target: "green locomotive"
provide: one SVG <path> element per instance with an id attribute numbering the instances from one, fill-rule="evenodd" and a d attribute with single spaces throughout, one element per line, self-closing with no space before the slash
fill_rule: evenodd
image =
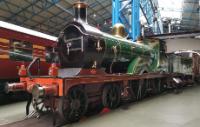
<path id="1" fill-rule="evenodd" d="M 87 22 L 86 3 L 79 2 L 74 4 L 75 14 L 75 20 L 67 24 L 65 28 L 60 33 L 57 46 L 60 66 L 58 70 L 55 63 L 50 67 L 48 76 L 32 76 L 29 71 L 32 65 L 40 59 L 37 58 L 29 65 L 27 69 L 23 66 L 18 70 L 21 78 L 19 83 L 8 84 L 7 91 L 26 91 L 30 93 L 30 98 L 27 104 L 27 114 L 29 114 L 29 108 L 31 101 L 36 112 L 40 113 L 44 111 L 45 108 L 56 112 L 67 122 L 73 122 L 77 121 L 89 110 L 96 104 L 101 104 L 105 107 L 112 108 L 116 108 L 120 103 L 122 96 L 128 95 L 136 100 L 145 96 L 147 89 L 147 85 L 143 82 L 138 82 L 142 80 L 146 80 L 144 76 L 133 74 L 141 74 L 147 72 L 153 72 L 158 71 L 160 59 L 160 45 L 159 40 L 152 39 L 134 42 L 125 38 L 125 31 L 123 25 L 117 24 L 113 27 L 112 34 L 113 35 L 105 33 L 94 27 L 90 26 Z M 153 84 L 152 90 L 159 91 L 162 86 L 160 84 Z M 159 72 L 158 74 L 147 78 L 161 78 Z"/>

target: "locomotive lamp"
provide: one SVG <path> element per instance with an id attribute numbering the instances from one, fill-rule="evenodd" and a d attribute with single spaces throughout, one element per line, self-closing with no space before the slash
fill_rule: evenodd
<path id="1" fill-rule="evenodd" d="M 49 76 L 56 77 L 58 76 L 58 68 L 54 62 L 52 65 L 51 63 L 51 67 L 49 69 Z"/>
<path id="2" fill-rule="evenodd" d="M 18 74 L 20 77 L 27 76 L 27 72 L 26 68 L 24 64 L 23 63 L 20 67 Z"/>

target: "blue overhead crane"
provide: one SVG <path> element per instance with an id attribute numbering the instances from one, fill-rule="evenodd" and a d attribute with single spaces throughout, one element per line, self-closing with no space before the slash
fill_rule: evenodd
<path id="1" fill-rule="evenodd" d="M 128 32 L 128 37 L 134 41 L 140 36 L 140 28 L 141 30 L 140 21 L 140 7 L 141 9 L 143 14 L 146 19 L 148 26 L 154 26 L 150 28 L 152 29 L 152 33 L 159 34 L 161 33 L 161 30 L 159 22 L 157 22 L 158 14 L 157 16 L 158 12 L 156 9 L 156 7 L 153 3 L 152 0 L 112 0 L 112 25 L 117 24 L 115 23 L 120 23 L 124 24 L 127 34 Z M 156 1 L 158 0 L 154 0 L 154 2 Z"/>

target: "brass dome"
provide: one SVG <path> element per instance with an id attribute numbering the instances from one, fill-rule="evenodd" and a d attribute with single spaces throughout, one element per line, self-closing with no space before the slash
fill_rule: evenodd
<path id="1" fill-rule="evenodd" d="M 117 36 L 115 37 L 120 37 L 124 38 L 126 36 L 125 32 L 125 28 L 123 24 L 119 23 L 118 23 L 114 25 L 112 29 L 112 35 Z"/>

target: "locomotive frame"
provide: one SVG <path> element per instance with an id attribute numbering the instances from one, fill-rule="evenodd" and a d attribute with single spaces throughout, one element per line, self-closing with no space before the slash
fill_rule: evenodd
<path id="1" fill-rule="evenodd" d="M 178 89 L 180 87 L 185 86 L 193 82 L 182 77 L 184 75 L 177 73 L 161 73 L 157 72 L 132 75 L 128 74 L 105 74 L 88 75 L 88 71 L 94 73 L 92 69 L 90 70 L 85 70 L 86 73 L 81 76 L 65 77 L 66 78 L 47 76 L 43 77 L 39 76 L 29 77 L 20 77 L 20 83 L 15 83 L 11 85 L 13 85 L 12 90 L 28 90 L 31 94 L 30 102 L 27 103 L 27 107 L 26 111 L 29 116 L 29 107 L 31 102 L 36 112 L 40 115 L 46 112 L 52 111 L 59 116 L 58 118 L 68 123 L 75 122 L 81 119 L 81 118 L 87 111 L 94 110 L 96 106 L 100 106 L 105 107 L 112 109 L 117 108 L 122 101 L 138 101 L 149 95 L 153 95 L 161 93 L 167 89 L 170 88 Z M 181 82 L 176 82 L 175 80 L 179 80 Z"/>

